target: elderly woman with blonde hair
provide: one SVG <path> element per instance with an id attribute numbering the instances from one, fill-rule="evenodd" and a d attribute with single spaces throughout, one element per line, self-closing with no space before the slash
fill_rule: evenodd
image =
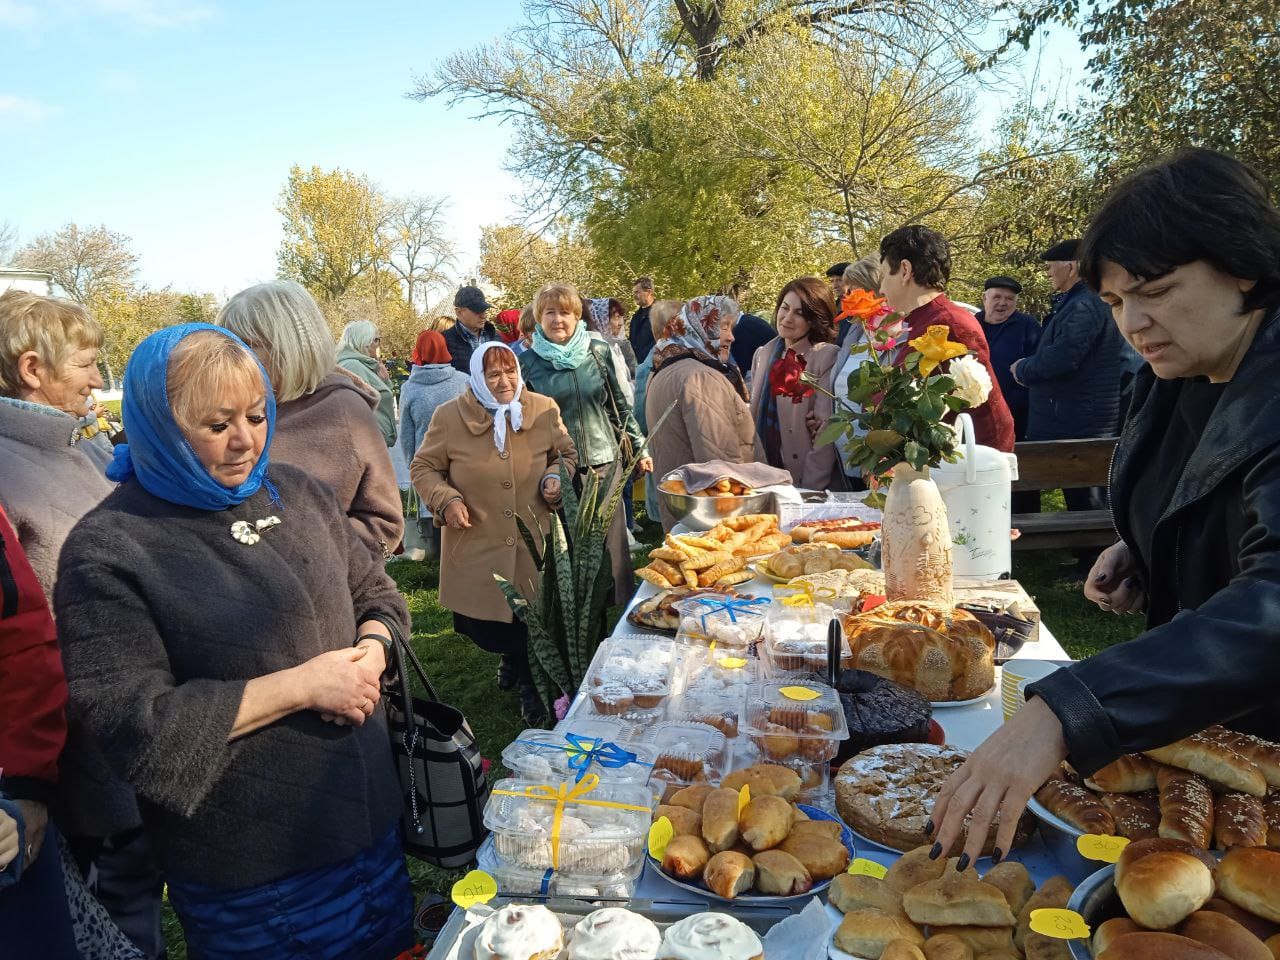
<path id="1" fill-rule="evenodd" d="M 328 486 L 296 467 L 269 461 L 277 414 L 272 384 L 254 354 L 226 328 L 191 323 L 154 332 L 137 347 L 128 364 L 123 409 L 130 442 L 118 448 L 109 476 L 120 485 L 72 530 L 62 554 L 55 603 L 72 699 L 113 765 L 137 791 L 144 825 L 192 955 L 217 960 L 266 956 L 382 960 L 412 946 L 412 898 L 398 834 L 402 803 L 384 712 L 377 707 L 391 637 L 408 635 L 408 610 L 379 558 L 362 542 Z"/>
<path id="2" fill-rule="evenodd" d="M 396 423 L 395 398 L 390 386 L 390 375 L 380 357 L 381 338 L 377 325 L 367 319 L 349 323 L 345 326 L 339 339 L 337 361 L 338 366 L 359 378 L 378 394 L 376 413 L 378 424 L 387 447 L 395 446 L 396 439 Z"/>
<path id="3" fill-rule="evenodd" d="M 277 406 L 277 424 L 272 457 L 277 462 L 294 464 L 330 486 L 358 535 L 380 556 L 388 555 L 401 542 L 404 526 L 403 508 L 392 462 L 376 415 L 382 398 L 363 379 L 338 368 L 334 340 L 315 300 L 298 282 L 274 281 L 247 288 L 233 296 L 219 313 L 217 324 L 233 332 L 255 352 L 270 376 Z"/>
<path id="4" fill-rule="evenodd" d="M 594 470 L 608 480 L 612 466 L 624 459 L 625 446 L 642 455 L 637 468 L 642 475 L 651 471 L 654 465 L 645 448 L 646 441 L 633 415 L 631 401 L 618 377 L 609 343 L 592 337 L 582 317 L 582 297 L 571 283 L 556 283 L 543 286 L 535 298 L 535 313 L 538 323 L 531 348 L 519 357 L 524 378 L 531 388 L 555 400 L 576 447 L 579 470 Z M 614 603 L 627 604 L 634 590 L 634 577 L 626 535 L 625 515 L 621 509 L 615 515 L 607 535 L 614 579 Z M 616 482 L 625 483 L 628 477 L 615 476 Z"/>

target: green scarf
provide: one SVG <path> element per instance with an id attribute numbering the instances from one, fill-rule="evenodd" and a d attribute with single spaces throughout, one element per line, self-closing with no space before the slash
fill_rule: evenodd
<path id="1" fill-rule="evenodd" d="M 586 323 L 579 319 L 576 330 L 565 344 L 555 344 L 546 338 L 540 326 L 535 327 L 532 349 L 537 354 L 552 364 L 558 370 L 574 370 L 586 361 L 589 352 L 590 338 Z"/>

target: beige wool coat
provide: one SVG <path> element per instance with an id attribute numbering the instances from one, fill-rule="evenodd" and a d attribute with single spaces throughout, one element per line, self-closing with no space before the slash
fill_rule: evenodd
<path id="1" fill-rule="evenodd" d="M 824 490 L 843 488 L 843 481 L 836 483 L 839 465 L 835 446 L 831 443 L 815 449 L 806 419 L 815 409 L 821 396 L 816 392 L 798 404 L 785 397 L 779 398 L 778 413 L 781 436 L 782 463 L 771 464 L 789 470 L 796 486 L 803 489 Z M 766 380 L 781 338 L 775 338 L 757 349 L 752 362 L 752 418 L 757 427 L 761 420 L 766 388 Z M 813 375 L 820 383 L 826 384 L 839 351 L 837 345 L 829 343 L 814 344 L 804 339 L 796 348 L 796 353 L 806 359 L 806 372 Z M 756 444 L 757 459 L 766 463 L 763 446 L 757 429 Z"/>
<path id="2" fill-rule="evenodd" d="M 654 476 L 659 480 L 669 472 L 687 464 L 719 459 L 736 463 L 746 463 L 755 461 L 754 426 L 749 407 L 723 374 L 694 358 L 684 358 L 665 365 L 650 377 L 645 396 L 646 417 L 649 424 L 655 424 L 673 402 L 678 405 L 660 426 L 649 436 L 649 449 L 654 461 Z M 665 529 L 670 530 L 677 520 L 662 504 L 662 521 Z"/>
<path id="3" fill-rule="evenodd" d="M 470 529 L 456 529 L 443 525 L 440 570 L 440 602 L 445 608 L 471 618 L 512 623 L 513 613 L 493 578 L 494 571 L 509 579 L 523 595 L 529 596 L 538 573 L 515 521 L 517 514 L 530 526 L 532 517 L 543 531 L 548 529 L 550 511 L 539 490 L 544 476 L 558 474 L 558 459 L 563 457 L 572 477 L 578 455 L 554 400 L 525 388 L 520 395 L 524 423 L 520 431 L 507 430 L 505 451 L 499 454 L 493 437 L 493 414 L 482 406 L 470 390 L 437 408 L 409 469 L 413 485 L 428 506 L 438 525 L 442 525 L 446 504 L 460 496 L 469 511 Z"/>

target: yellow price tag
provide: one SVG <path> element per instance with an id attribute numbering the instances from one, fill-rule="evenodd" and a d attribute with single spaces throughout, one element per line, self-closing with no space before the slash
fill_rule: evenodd
<path id="1" fill-rule="evenodd" d="M 1091 931 L 1081 915 L 1071 910 L 1055 908 L 1034 909 L 1030 915 L 1030 929 L 1035 932 L 1054 939 L 1084 939 L 1090 936 Z"/>
<path id="2" fill-rule="evenodd" d="M 859 875 L 882 879 L 887 875 L 887 867 L 879 863 L 863 858 L 855 858 L 846 872 L 855 875 Z"/>
<path id="3" fill-rule="evenodd" d="M 451 898 L 454 903 L 465 910 L 479 903 L 485 903 L 497 895 L 498 890 L 495 878 L 485 872 L 477 870 L 472 870 L 454 884 L 451 890 Z"/>
<path id="4" fill-rule="evenodd" d="M 721 668 L 728 669 L 740 669 L 745 667 L 747 662 L 745 659 L 736 657 L 723 657 L 716 661 Z"/>
<path id="5" fill-rule="evenodd" d="M 648 836 L 648 848 L 650 855 L 659 862 L 663 859 L 667 846 L 674 836 L 674 829 L 670 820 L 665 816 L 660 816 L 651 826 Z"/>
<path id="6" fill-rule="evenodd" d="M 749 785 L 745 784 L 740 788 L 738 796 L 737 817 L 740 822 L 743 812 L 749 804 L 751 800 Z"/>
<path id="7" fill-rule="evenodd" d="M 1128 838 L 1118 836 L 1096 835 L 1085 834 L 1078 837 L 1076 845 L 1078 851 L 1084 858 L 1113 864 L 1118 862 L 1121 854 L 1130 841 Z"/>
<path id="8" fill-rule="evenodd" d="M 790 700 L 797 701 L 809 701 L 817 699 L 821 696 L 820 692 L 811 688 L 802 686 L 788 686 L 779 689 L 779 693 Z"/>

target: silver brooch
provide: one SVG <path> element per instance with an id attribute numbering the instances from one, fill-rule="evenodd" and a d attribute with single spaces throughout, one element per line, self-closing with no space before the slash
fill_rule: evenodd
<path id="1" fill-rule="evenodd" d="M 281 520 L 276 516 L 270 516 L 251 523 L 243 520 L 234 522 L 231 526 L 231 535 L 240 543 L 250 545 L 258 543 L 261 538 L 262 533 L 280 524 Z"/>

